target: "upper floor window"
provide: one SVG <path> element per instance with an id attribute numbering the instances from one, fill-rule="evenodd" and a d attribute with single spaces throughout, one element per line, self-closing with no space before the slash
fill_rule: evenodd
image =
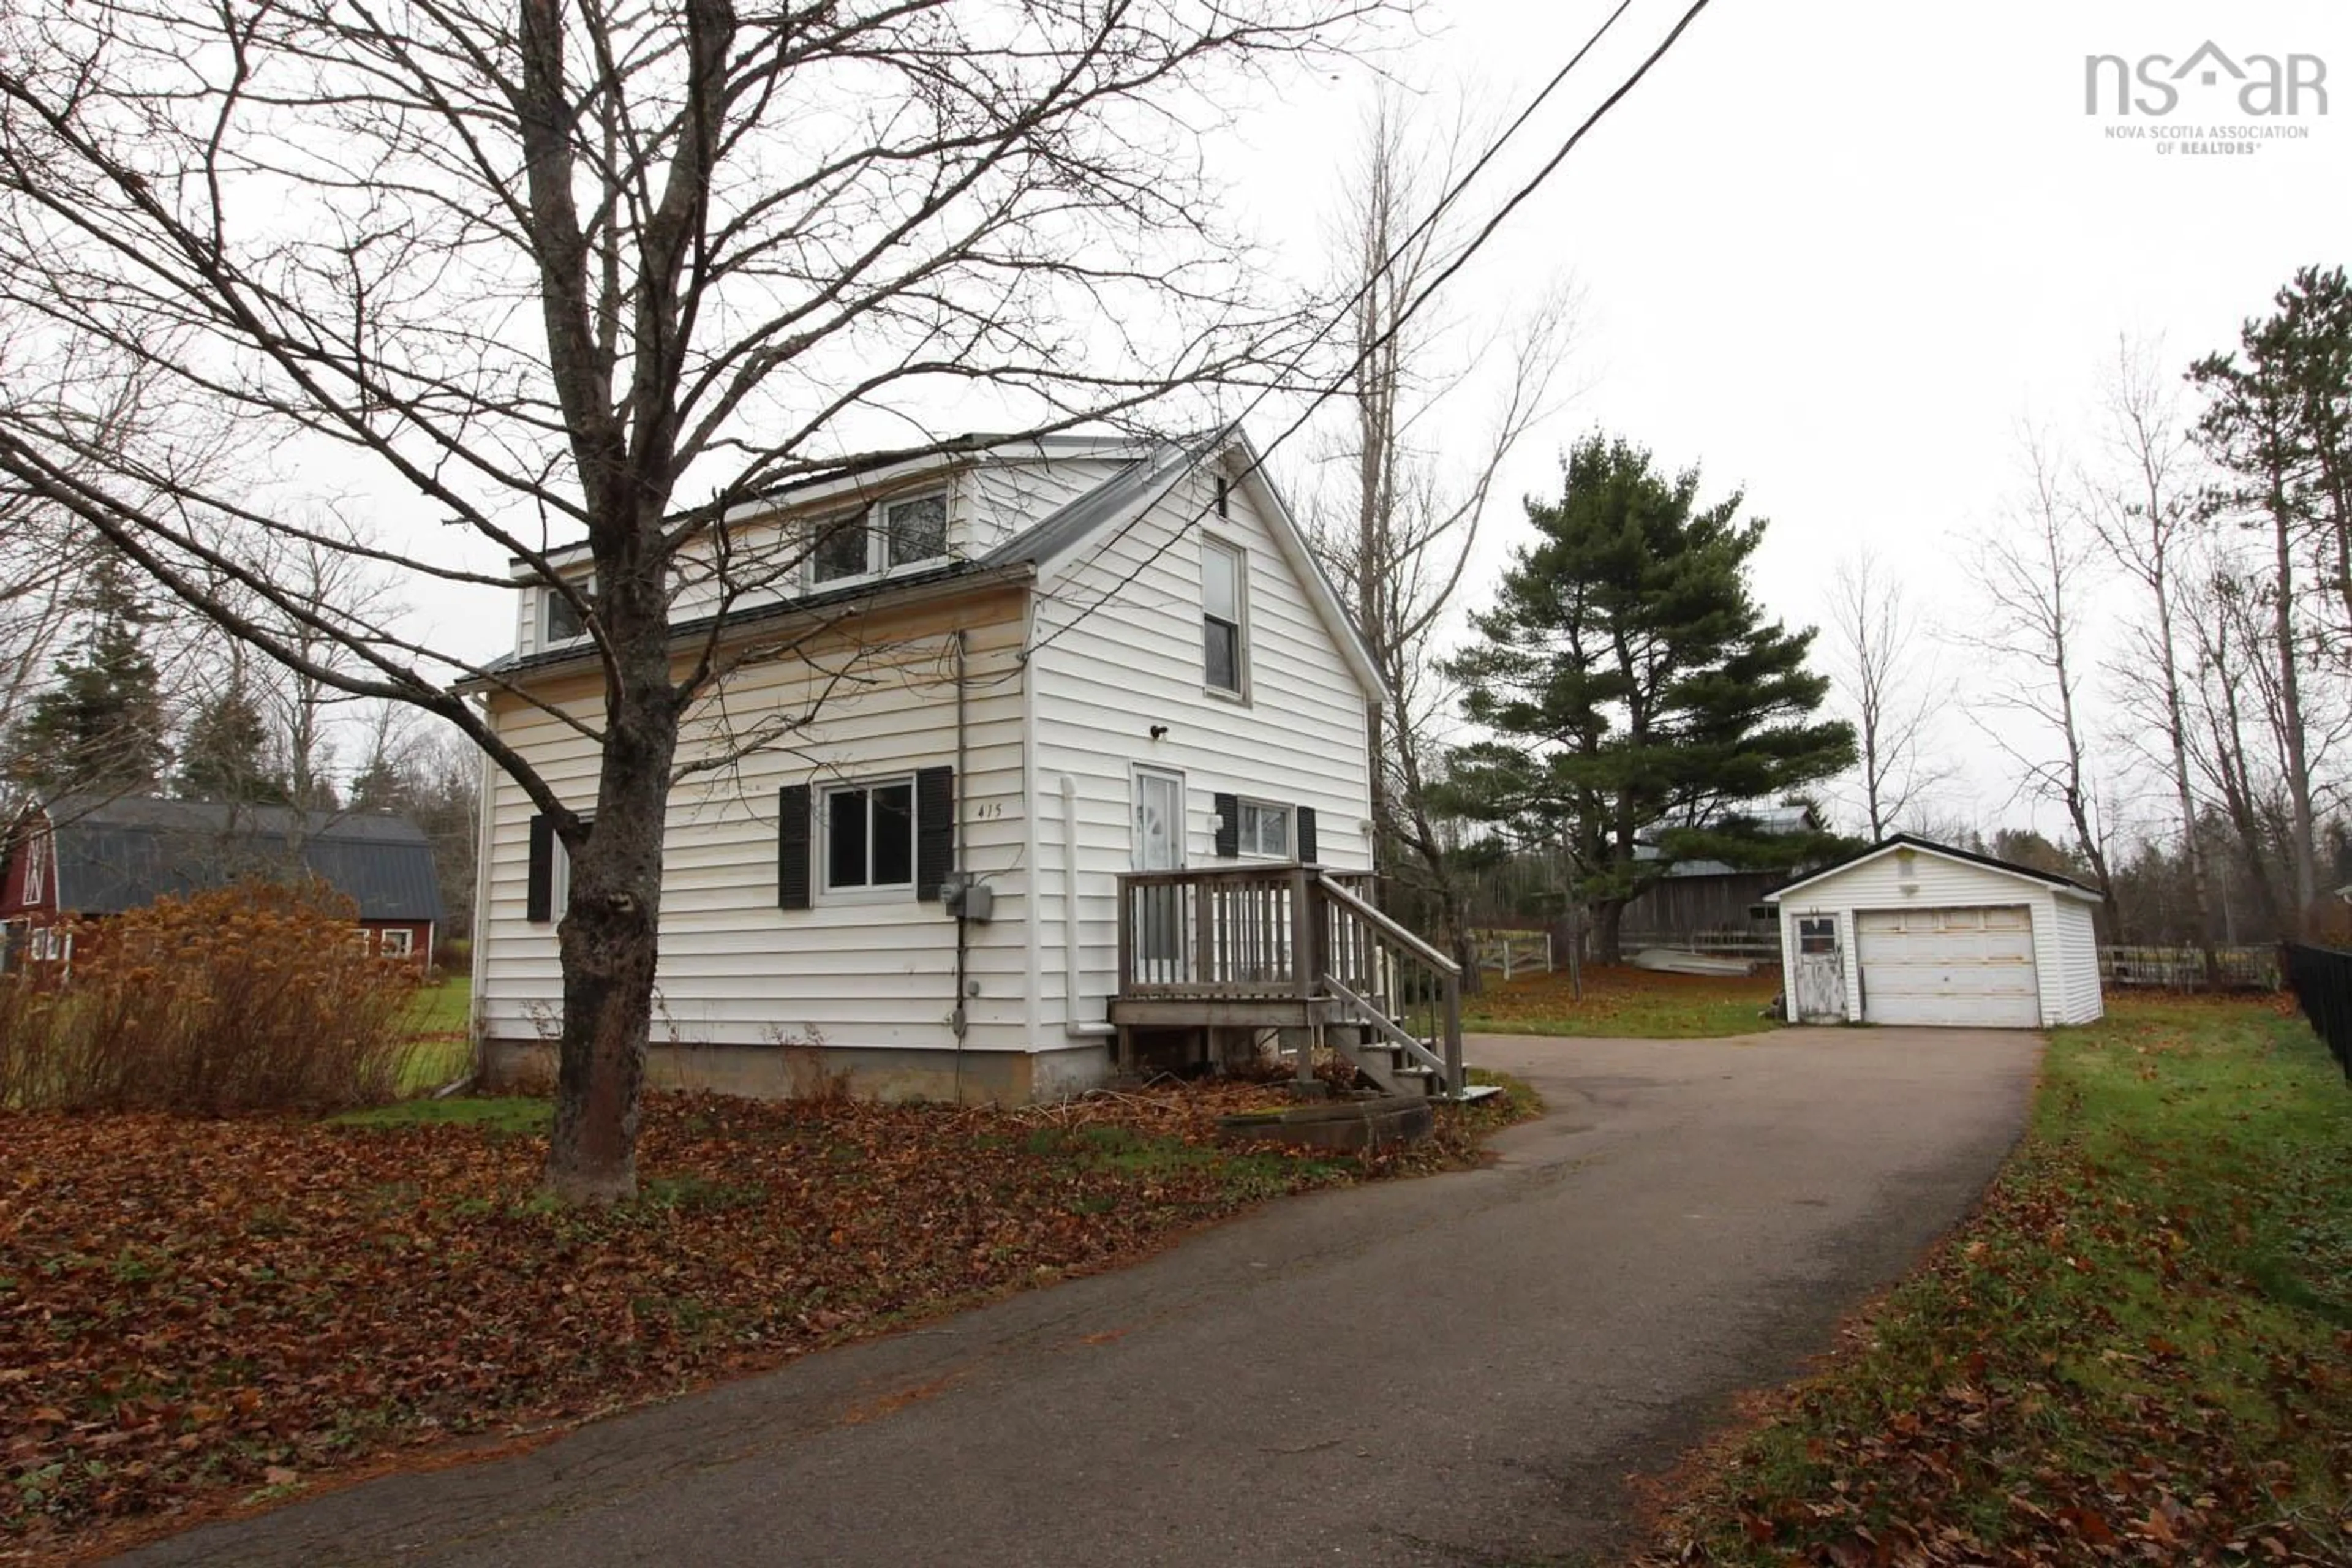
<path id="1" fill-rule="evenodd" d="M 1204 680 L 1210 689 L 1239 695 L 1243 692 L 1245 671 L 1245 607 L 1246 556 L 1241 550 L 1215 540 L 1204 541 L 1202 562 Z"/>
<path id="2" fill-rule="evenodd" d="M 542 647 L 550 647 L 579 639 L 586 635 L 586 626 L 581 608 L 571 596 L 550 585 L 543 593 Z M 593 595 L 593 585 L 573 584 L 575 589 L 584 589 Z"/>
<path id="3" fill-rule="evenodd" d="M 29 834 L 26 842 L 22 900 L 28 905 L 39 905 L 46 900 L 48 843 L 47 833 L 36 830 Z"/>
<path id="4" fill-rule="evenodd" d="M 887 572 L 940 559 L 947 552 L 947 496 L 941 491 L 877 502 L 874 506 L 821 521 L 811 554 L 812 582 L 823 584 Z"/>

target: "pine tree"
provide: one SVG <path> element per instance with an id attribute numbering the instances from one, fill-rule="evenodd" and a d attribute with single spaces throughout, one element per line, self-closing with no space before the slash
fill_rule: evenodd
<path id="1" fill-rule="evenodd" d="M 1743 805 L 1776 801 L 1834 776 L 1854 759 L 1852 726 L 1818 717 L 1830 683 L 1805 666 L 1813 633 L 1765 621 L 1746 578 L 1765 524 L 1738 520 L 1740 494 L 1701 509 L 1696 469 L 1666 479 L 1645 450 L 1594 434 L 1569 454 L 1561 499 L 1527 506 L 1539 541 L 1517 553 L 1491 610 L 1471 617 L 1476 639 L 1449 668 L 1465 687 L 1465 716 L 1498 738 L 1461 749 L 1453 760 L 1453 805 L 1465 816 L 1502 826 L 1531 842 L 1559 842 L 1575 870 L 1578 897 L 1592 908 L 1601 959 L 1618 958 L 1618 921 L 1625 904 L 1678 858 L 1717 858 L 1760 868 L 1817 846 L 1745 832 L 1726 818 Z"/>
<path id="2" fill-rule="evenodd" d="M 184 797 L 241 804 L 283 804 L 289 798 L 287 784 L 269 763 L 270 731 L 258 704 L 241 680 L 233 680 L 224 690 L 199 704 L 183 737 L 180 768 L 174 781 L 175 791 Z"/>
<path id="3" fill-rule="evenodd" d="M 73 647 L 54 665 L 55 683 L 39 695 L 9 740 L 7 771 L 11 779 L 45 797 L 66 792 L 151 793 L 159 785 L 170 759 L 159 671 L 146 647 L 145 633 L 164 619 L 137 591 L 128 565 L 110 550 L 96 557 L 75 603 L 80 633 Z"/>

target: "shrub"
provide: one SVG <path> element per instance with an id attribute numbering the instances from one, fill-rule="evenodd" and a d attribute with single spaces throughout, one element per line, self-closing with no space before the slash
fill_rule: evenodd
<path id="1" fill-rule="evenodd" d="M 354 942 L 354 908 L 329 888 L 254 881 L 180 899 L 170 898 L 78 932 L 69 983 L 45 990 L 39 977 L 17 974 L 0 982 L 0 1103 L 25 1109 L 142 1110 L 205 1116 L 256 1110 L 327 1111 L 394 1099 L 410 1043 L 404 1024 L 416 979 L 406 960 L 367 957 Z"/>

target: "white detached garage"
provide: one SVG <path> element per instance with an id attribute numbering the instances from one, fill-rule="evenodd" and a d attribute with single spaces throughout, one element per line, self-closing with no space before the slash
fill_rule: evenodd
<path id="1" fill-rule="evenodd" d="M 2095 1021 L 2103 1014 L 2092 910 L 2103 896 L 2068 879 L 1900 834 L 1764 896 L 1778 908 L 1790 1015 L 1800 1022 L 2027 1028 Z"/>

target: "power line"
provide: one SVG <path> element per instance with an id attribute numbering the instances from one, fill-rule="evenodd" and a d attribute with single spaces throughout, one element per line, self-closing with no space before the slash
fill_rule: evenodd
<path id="1" fill-rule="evenodd" d="M 1696 0 L 1624 80 L 1586 117 L 1528 181 L 1498 207 L 1432 280 L 1417 291 L 1328 385 L 1319 385 L 1300 414 L 1256 455 L 1242 477 L 1259 472 L 1275 451 L 1294 435 L 1454 277 L 1498 229 L 1503 222 L 1549 179 L 1577 145 L 1649 74 L 1712 0 Z M 1307 353 L 1321 343 L 1459 197 L 1630 8 L 1633 0 L 1622 0 L 1537 95 L 1378 266 L 1297 353 L 1282 376 L 1269 379 L 1233 419 L 1181 456 L 1189 464 L 1206 453 L 1301 367 Z M 1076 616 L 1023 650 L 1024 661 L 1112 601 L 1206 517 L 1211 502 L 1202 508 Z M 1097 545 L 1078 569 L 1093 564 L 1121 542 L 1152 508 L 1146 506 Z"/>

